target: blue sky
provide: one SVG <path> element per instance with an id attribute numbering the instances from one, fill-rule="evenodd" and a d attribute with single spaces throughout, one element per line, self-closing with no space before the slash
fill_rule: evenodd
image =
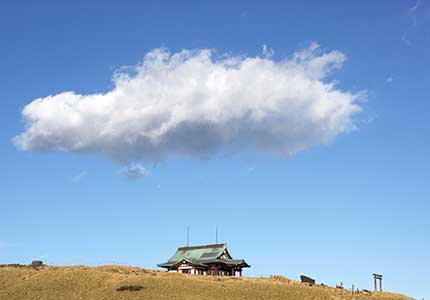
<path id="1" fill-rule="evenodd" d="M 244 258 L 253 266 L 245 274 L 251 276 L 281 274 L 296 280 L 300 274 L 307 274 L 326 284 L 334 285 L 342 280 L 346 286 L 371 289 L 373 272 L 384 274 L 384 288 L 401 292 L 420 298 L 430 296 L 426 282 L 430 275 L 429 197 L 430 109 L 427 68 L 430 64 L 430 2 L 405 1 L 340 1 L 267 1 L 263 3 L 246 1 L 203 3 L 122 1 L 117 3 L 39 1 L 35 2 L 5 1 L 0 6 L 1 124 L 0 263 L 27 263 L 39 257 L 49 264 L 62 265 L 119 263 L 152 268 L 169 257 L 177 247 L 186 243 L 186 227 L 190 226 L 191 244 L 214 243 L 215 228 L 218 223 L 220 240 L 228 244 L 233 256 Z M 231 151 L 217 151 L 207 157 L 196 157 L 166 150 L 169 155 L 155 162 L 145 157 L 136 162 L 144 166 L 145 178 L 127 178 L 127 164 L 97 151 L 82 154 L 75 151 L 24 151 L 11 140 L 26 130 L 21 110 L 35 99 L 70 91 L 84 95 L 108 92 L 116 87 L 111 77 L 123 67 L 140 64 L 149 51 L 162 47 L 173 53 L 186 49 L 211 49 L 222 56 L 255 58 L 262 55 L 263 44 L 274 51 L 269 60 L 277 63 L 314 43 L 320 44 L 320 54 L 338 51 L 347 57 L 342 66 L 321 81 L 337 81 L 337 90 L 354 93 L 365 91 L 367 100 L 358 102 L 362 110 L 352 118 L 356 129 L 339 133 L 327 144 L 319 142 L 290 156 L 255 151 L 253 147 Z"/>

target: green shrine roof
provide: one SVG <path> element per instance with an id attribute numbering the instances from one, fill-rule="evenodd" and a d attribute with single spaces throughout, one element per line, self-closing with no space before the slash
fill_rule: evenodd
<path id="1" fill-rule="evenodd" d="M 175 265 L 184 261 L 194 265 L 199 266 L 205 267 L 210 264 L 214 264 L 219 263 L 228 265 L 246 267 L 251 267 L 242 259 L 232 259 L 227 249 L 226 244 L 211 244 L 213 245 L 192 246 L 186 247 L 182 247 L 178 248 L 176 252 L 166 263 L 158 264 L 159 267 L 163 267 L 167 268 Z M 225 254 L 225 258 L 221 257 Z"/>

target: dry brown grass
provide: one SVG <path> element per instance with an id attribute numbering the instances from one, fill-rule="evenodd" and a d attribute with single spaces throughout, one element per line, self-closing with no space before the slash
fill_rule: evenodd
<path id="1" fill-rule="evenodd" d="M 279 276 L 268 278 L 207 277 L 161 272 L 132 267 L 114 266 L 90 267 L 85 266 L 67 267 L 52 267 L 44 266 L 39 269 L 16 267 L 6 267 L 0 268 L 0 300 L 60 300 L 64 299 L 71 300 L 77 299 L 88 300 L 140 300 L 149 299 L 154 300 L 169 299 L 182 300 L 201 299 L 208 300 L 223 299 L 246 300 L 274 300 L 278 299 L 301 300 L 312 300 L 395 299 L 412 299 L 402 295 L 387 293 L 375 293 L 371 295 L 358 295 L 352 296 L 350 291 L 336 289 L 330 287 L 310 286 Z"/>

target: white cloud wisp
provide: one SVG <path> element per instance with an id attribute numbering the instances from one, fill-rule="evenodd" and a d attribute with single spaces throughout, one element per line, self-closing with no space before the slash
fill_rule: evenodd
<path id="1" fill-rule="evenodd" d="M 170 155 L 183 155 L 201 158 L 207 158 L 217 153 L 246 150 L 283 155 L 290 155 L 315 145 L 328 143 L 340 134 L 354 129 L 353 117 L 361 110 L 359 103 L 362 93 L 342 91 L 327 77 L 332 71 L 341 67 L 346 57 L 339 51 L 322 53 L 314 42 L 307 48 L 277 62 L 271 56 L 243 57 L 227 55 L 215 58 L 212 50 L 186 50 L 172 54 L 164 49 L 156 49 L 148 53 L 141 64 L 135 67 L 135 74 L 117 73 L 114 78 L 114 88 L 109 92 L 83 95 L 68 91 L 34 100 L 23 109 L 22 114 L 27 124 L 26 130 L 14 138 L 14 143 L 23 150 L 46 151 L 62 151 L 100 154 L 124 163 L 135 161 L 158 161 Z"/>
<path id="2" fill-rule="evenodd" d="M 7 242 L 1 241 L 0 242 L 0 249 L 9 248 L 13 247 L 16 245 Z"/>
<path id="3" fill-rule="evenodd" d="M 124 171 L 125 174 L 129 180 L 136 180 L 144 178 L 150 175 L 150 171 L 145 168 L 145 167 L 138 163 L 132 163 L 131 165 L 127 167 Z"/>
<path id="4" fill-rule="evenodd" d="M 87 172 L 85 171 L 82 172 L 73 177 L 71 181 L 73 183 L 79 183 L 86 175 L 87 177 Z"/>

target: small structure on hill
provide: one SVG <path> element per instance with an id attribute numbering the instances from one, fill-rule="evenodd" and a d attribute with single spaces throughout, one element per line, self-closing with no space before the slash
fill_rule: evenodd
<path id="1" fill-rule="evenodd" d="M 34 260 L 33 262 L 32 260 L 31 266 L 34 268 L 41 267 L 43 264 L 43 262 L 39 260 Z"/>
<path id="2" fill-rule="evenodd" d="M 311 285 L 314 285 L 315 283 L 315 279 L 313 279 L 309 277 L 304 275 L 300 275 L 301 282 L 303 283 L 307 283 Z"/>
<path id="3" fill-rule="evenodd" d="M 228 250 L 226 244 L 211 244 L 213 245 L 190 246 L 178 248 L 176 252 L 166 263 L 158 264 L 159 267 L 166 268 L 168 272 L 172 272 L 185 273 L 197 275 L 209 275 L 236 276 L 237 271 L 241 277 L 242 275 L 242 269 L 251 267 L 242 259 L 233 259 Z"/>
<path id="4" fill-rule="evenodd" d="M 377 289 L 377 281 L 379 281 L 379 291 L 382 292 L 382 281 L 383 275 L 379 274 L 373 274 L 374 282 L 374 290 L 376 293 Z"/>

